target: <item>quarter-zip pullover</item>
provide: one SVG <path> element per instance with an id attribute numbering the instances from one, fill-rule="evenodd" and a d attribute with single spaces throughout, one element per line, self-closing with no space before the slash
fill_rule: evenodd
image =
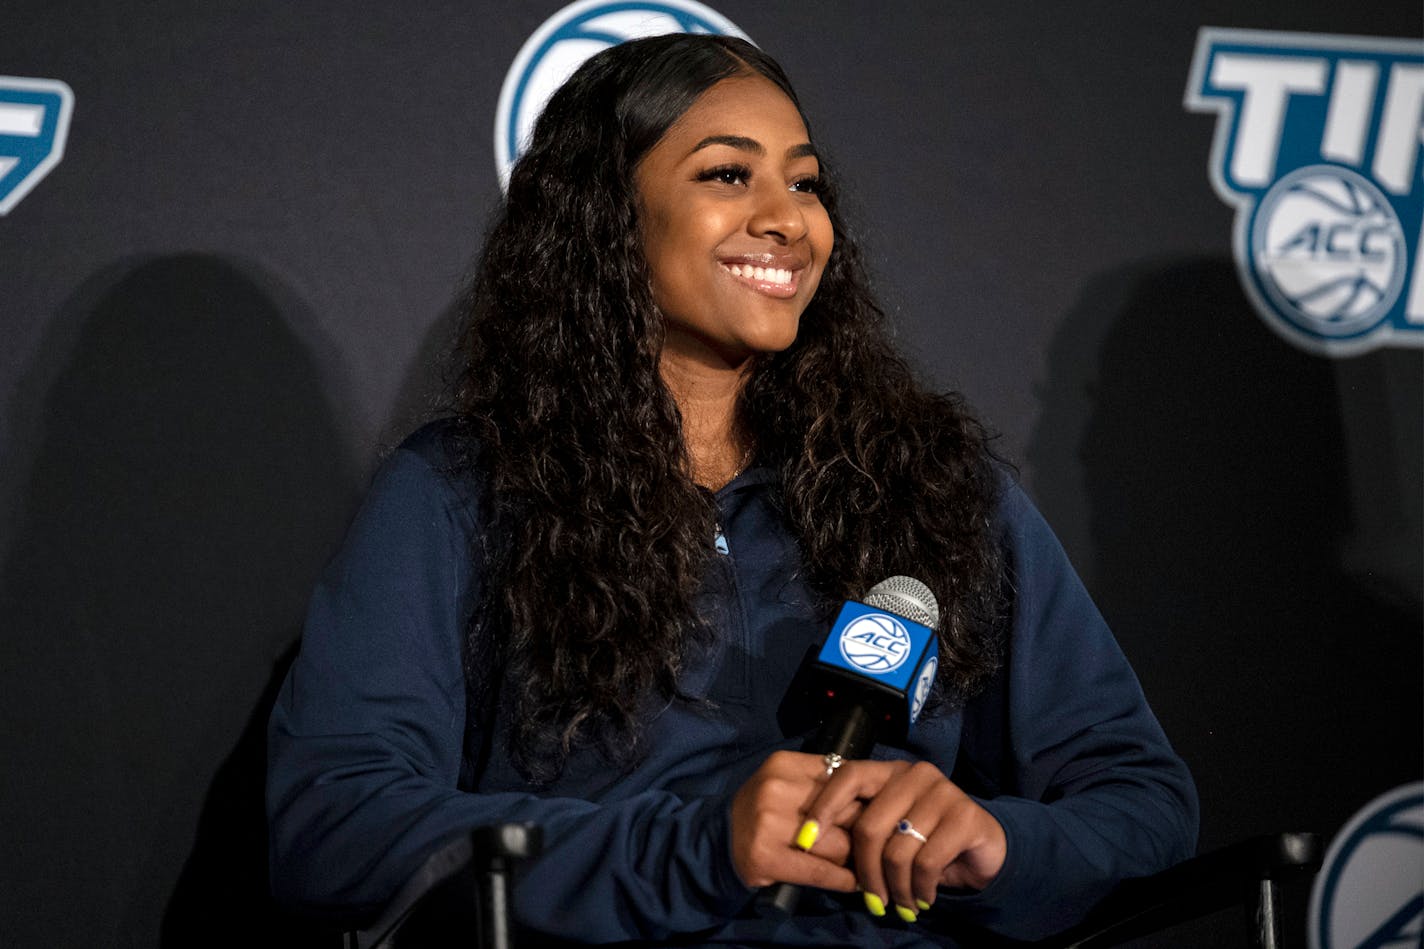
<path id="1" fill-rule="evenodd" d="M 313 596 L 299 653 L 270 718 L 268 800 L 274 890 L 284 901 L 327 912 L 368 913 L 390 897 L 433 849 L 476 825 L 531 820 L 544 826 L 545 854 L 520 872 L 514 894 L 515 918 L 542 945 L 568 940 L 639 945 L 953 946 L 955 929 L 966 923 L 1019 937 L 1035 937 L 1070 924 L 1119 880 L 1155 872 L 1193 853 L 1198 805 L 1190 776 L 1158 727 L 1132 671 L 1048 527 L 1016 485 L 1005 476 L 995 523 L 1013 593 L 1004 664 L 986 690 L 957 711 L 920 719 L 904 748 L 877 746 L 875 756 L 930 760 L 974 796 L 1004 827 L 1009 848 L 1002 871 L 983 892 L 947 892 L 913 925 L 868 916 L 859 896 L 809 892 L 796 916 L 785 922 L 758 918 L 730 857 L 729 804 L 736 791 L 773 750 L 799 748 L 802 737 L 782 735 L 776 709 L 808 646 L 824 638 L 827 622 L 806 582 L 798 543 L 777 510 L 775 473 L 753 466 L 715 494 L 718 530 L 697 608 L 716 629 L 715 643 L 680 679 L 687 700 L 670 701 L 648 722 L 645 757 L 630 769 L 613 768 L 591 751 L 576 751 L 555 783 L 531 788 L 510 765 L 507 708 L 485 732 L 467 723 L 462 644 L 483 580 L 470 555 L 486 521 L 472 486 L 453 473 L 439 422 L 414 435 L 383 464 L 346 540 Z"/>

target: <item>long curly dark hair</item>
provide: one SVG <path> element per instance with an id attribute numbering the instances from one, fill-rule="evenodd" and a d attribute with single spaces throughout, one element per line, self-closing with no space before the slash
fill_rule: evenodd
<path id="1" fill-rule="evenodd" d="M 634 174 L 639 162 L 701 94 L 723 78 L 759 74 L 800 104 L 780 65 L 753 45 L 733 38 L 675 34 L 616 45 L 587 61 L 548 102 L 525 154 L 512 169 L 505 203 L 488 236 L 465 305 L 469 318 L 459 351 L 461 371 L 455 394 L 457 459 L 484 483 L 491 525 L 479 550 L 489 591 L 471 624 L 467 663 L 470 681 L 489 684 L 488 669 L 502 669 L 514 711 L 511 750 L 522 773 L 536 781 L 556 776 L 574 743 L 596 746 L 613 761 L 631 761 L 650 702 L 678 697 L 678 675 L 712 635 L 691 607 L 712 547 L 715 506 L 692 481 L 679 411 L 658 370 L 664 330 L 641 247 Z M 807 578 L 830 606 L 900 572 L 922 577 L 941 603 L 939 693 L 954 702 L 972 695 L 997 666 L 1000 567 L 989 529 L 996 481 L 984 431 L 955 398 L 925 391 L 890 345 L 856 245 L 839 215 L 835 184 L 822 161 L 823 201 L 835 230 L 836 244 L 791 348 L 757 359 L 740 396 L 737 425 L 755 448 L 757 463 L 778 470 L 784 515 L 801 542 Z"/>

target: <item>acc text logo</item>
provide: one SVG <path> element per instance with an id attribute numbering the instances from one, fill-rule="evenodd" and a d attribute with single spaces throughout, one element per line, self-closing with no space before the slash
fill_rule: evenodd
<path id="1" fill-rule="evenodd" d="M 1339 832 L 1328 851 L 1311 894 L 1309 940 L 1311 949 L 1379 949 L 1420 945 L 1424 937 L 1424 782 L 1400 787 L 1370 802 Z"/>
<path id="2" fill-rule="evenodd" d="M 521 48 L 505 78 L 498 103 L 494 140 L 496 160 L 501 187 L 507 185 L 510 169 L 529 140 L 534 124 L 550 96 L 584 61 L 604 49 L 631 39 L 678 32 L 727 35 L 749 38 L 728 19 L 694 0 L 647 0 L 638 3 L 625 0 L 580 0 L 558 11 L 536 30 Z"/>
<path id="3" fill-rule="evenodd" d="M 67 84 L 57 80 L 0 76 L 0 215 L 5 215 L 61 161 L 73 106 L 73 93 Z"/>
<path id="4" fill-rule="evenodd" d="M 1185 101 L 1187 109 L 1219 113 L 1209 170 L 1217 195 L 1236 208 L 1234 254 L 1241 281 L 1256 310 L 1273 330 L 1304 349 L 1328 355 L 1349 355 L 1382 345 L 1424 346 L 1424 239 L 1424 189 L 1420 173 L 1421 129 L 1424 125 L 1424 41 L 1203 28 L 1199 34 Z"/>
<path id="5" fill-rule="evenodd" d="M 869 613 L 856 618 L 842 630 L 839 642 L 840 654 L 851 666 L 875 674 L 890 672 L 902 665 L 910 654 L 911 638 L 907 628 L 899 619 L 885 613 Z"/>

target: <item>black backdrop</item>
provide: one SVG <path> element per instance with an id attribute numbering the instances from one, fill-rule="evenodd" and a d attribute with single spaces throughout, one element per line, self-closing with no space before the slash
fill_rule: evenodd
<path id="1" fill-rule="evenodd" d="M 449 327 L 454 294 L 498 192 L 490 140 L 499 87 L 520 46 L 560 3 L 213 3 L 11 0 L 0 27 L 0 74 L 64 80 L 76 99 L 65 159 L 0 221 L 0 928 L 4 945 L 59 946 L 301 942 L 302 933 L 267 907 L 261 806 L 262 726 L 278 673 L 295 646 L 305 598 L 381 454 L 420 416 Z M 1421 697 L 1421 353 L 1396 347 L 1340 360 L 1305 353 L 1266 328 L 1243 294 L 1231 261 L 1231 212 L 1209 185 L 1208 154 L 1216 120 L 1181 106 L 1197 31 L 1202 25 L 1419 38 L 1424 16 L 1415 2 L 952 4 L 826 2 L 812 6 L 723 0 L 714 7 L 784 62 L 801 91 L 817 135 L 850 182 L 851 204 L 904 347 L 934 383 L 963 390 L 991 424 L 1093 590 L 1202 790 L 1204 848 L 1268 828 L 1335 830 L 1371 797 L 1424 774 Z M 1161 944 L 1214 944 L 1220 926 Z"/>

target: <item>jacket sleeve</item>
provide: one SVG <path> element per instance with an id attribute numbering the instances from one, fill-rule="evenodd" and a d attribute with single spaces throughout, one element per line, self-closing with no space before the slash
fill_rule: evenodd
<path id="1" fill-rule="evenodd" d="M 382 467 L 339 555 L 328 568 L 311 603 L 299 654 L 282 687 L 270 720 L 267 798 L 273 890 L 282 902 L 350 921 L 376 911 L 435 848 L 478 825 L 509 820 L 533 821 L 544 826 L 546 853 L 521 875 L 514 909 L 519 920 L 541 930 L 591 941 L 648 938 L 714 926 L 733 914 L 750 897 L 730 863 L 726 801 L 649 790 L 608 804 L 518 792 L 479 795 L 458 788 L 465 737 L 465 687 L 461 644 L 479 580 L 471 564 L 471 540 L 477 529 L 475 507 L 425 455 L 403 447 Z"/>
<path id="2" fill-rule="evenodd" d="M 953 775 L 1004 826 L 1008 850 L 1003 870 L 982 893 L 948 893 L 940 902 L 954 904 L 955 916 L 1017 938 L 1038 938 L 1073 924 L 1120 880 L 1152 874 L 1193 855 L 1197 836 L 1198 804 L 1192 779 L 1160 728 L 1127 661 L 1046 523 L 1015 485 L 1007 485 L 1001 508 L 1001 530 L 1013 600 L 1004 664 L 989 688 L 966 705 L 960 755 Z"/>

